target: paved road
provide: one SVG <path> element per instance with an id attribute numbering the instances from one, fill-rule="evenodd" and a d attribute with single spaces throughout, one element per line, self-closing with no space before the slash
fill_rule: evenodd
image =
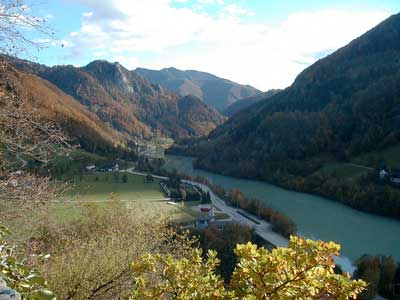
<path id="1" fill-rule="evenodd" d="M 207 186 L 203 184 L 191 181 L 186 180 L 182 180 L 182 182 L 191 184 L 201 189 L 205 192 L 209 192 L 213 205 L 223 212 L 230 216 L 234 220 L 240 223 L 245 224 L 255 229 L 255 231 L 260 237 L 278 247 L 287 247 L 288 243 L 288 240 L 282 236 L 272 231 L 272 226 L 271 224 L 252 215 L 251 218 L 257 221 L 260 224 L 257 224 L 249 219 L 238 213 L 239 212 L 248 215 L 246 212 L 240 209 L 229 206 L 220 198 Z M 132 168 L 125 171 L 127 172 L 142 176 L 146 176 L 146 173 L 138 172 Z M 154 178 L 163 179 L 168 179 L 167 177 L 161 176 L 153 175 Z"/>
<path id="2" fill-rule="evenodd" d="M 73 203 L 71 204 L 78 203 L 111 203 L 114 201 L 112 200 L 53 200 L 50 202 L 57 203 Z M 160 198 L 156 199 L 146 199 L 146 201 L 169 201 L 172 199 L 170 198 Z M 136 200 L 130 200 L 118 199 L 119 202 L 142 202 L 144 201 Z"/>
<path id="3" fill-rule="evenodd" d="M 353 166 L 368 170 L 375 170 L 374 168 L 366 166 L 353 163 L 349 163 L 347 164 Z"/>
<path id="4" fill-rule="evenodd" d="M 204 191 L 210 193 L 211 198 L 213 205 L 231 217 L 235 221 L 240 223 L 245 224 L 255 229 L 256 232 L 260 237 L 278 247 L 287 247 L 288 243 L 288 240 L 282 236 L 272 231 L 272 225 L 252 215 L 251 214 L 251 218 L 255 220 L 260 224 L 257 224 L 241 214 L 249 215 L 246 212 L 240 209 L 229 206 L 223 200 L 213 193 L 209 187 L 203 184 L 185 180 L 181 181 L 185 183 L 189 183 L 196 186 L 200 188 Z M 241 212 L 242 214 L 237 213 Z"/>

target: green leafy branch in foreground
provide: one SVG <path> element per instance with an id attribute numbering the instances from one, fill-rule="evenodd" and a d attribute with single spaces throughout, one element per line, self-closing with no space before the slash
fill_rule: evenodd
<path id="1" fill-rule="evenodd" d="M 28 266 L 25 259 L 19 260 L 14 256 L 15 247 L 7 243 L 4 237 L 9 233 L 6 227 L 0 225 L 0 278 L 4 280 L 8 286 L 16 291 L 20 294 L 22 299 L 29 300 L 55 300 L 56 298 L 53 292 L 49 290 L 45 279 L 37 272 Z"/>
<path id="2" fill-rule="evenodd" d="M 277 248 L 270 252 L 264 248 L 251 244 L 237 245 L 235 252 L 238 257 L 238 262 L 229 286 L 225 287 L 222 278 L 216 274 L 215 270 L 219 263 L 216 252 L 210 250 L 205 261 L 203 261 L 201 250 L 197 250 L 185 259 L 176 259 L 171 255 L 154 255 L 148 254 L 132 265 L 136 276 L 134 290 L 131 297 L 132 300 L 168 299 L 185 300 L 193 299 L 200 300 L 244 299 L 248 300 L 265 299 L 283 300 L 294 299 L 354 299 L 366 288 L 366 283 L 361 280 L 352 280 L 348 274 L 335 274 L 333 256 L 339 256 L 340 246 L 334 243 L 308 240 L 292 236 L 287 248 Z"/>

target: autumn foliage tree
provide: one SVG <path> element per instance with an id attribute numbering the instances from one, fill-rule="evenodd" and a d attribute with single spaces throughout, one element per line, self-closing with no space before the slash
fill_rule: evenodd
<path id="1" fill-rule="evenodd" d="M 22 170 L 26 163 L 25 159 L 31 159 L 44 163 L 48 162 L 57 155 L 68 153 L 69 146 L 68 139 L 55 123 L 46 121 L 29 104 L 29 99 L 15 93 L 13 83 L 7 79 L 6 71 L 9 65 L 4 58 L 0 57 L 0 277 L 10 287 L 16 290 L 24 299 L 41 300 L 55 299 L 54 294 L 47 289 L 47 284 L 43 277 L 27 265 L 26 259 L 17 256 L 17 246 L 6 240 L 7 232 L 2 224 L 6 224 L 17 217 L 19 209 L 27 204 L 40 203 L 53 197 L 55 191 L 51 185 L 48 178 L 40 177 Z M 50 34 L 43 21 L 31 15 L 31 9 L 21 0 L 0 0 L 0 53 L 14 55 L 31 48 L 38 48 L 42 46 L 27 37 L 27 31 L 34 30 L 42 34 Z"/>
<path id="2" fill-rule="evenodd" d="M 46 200 L 53 195 L 48 178 L 41 178 L 29 173 L 19 172 L 13 172 L 24 166 L 27 162 L 22 158 L 29 158 L 46 164 L 57 155 L 62 155 L 68 152 L 69 147 L 67 138 L 62 130 L 53 122 L 49 122 L 36 110 L 30 104 L 27 98 L 16 93 L 12 81 L 6 76 L 9 65 L 5 58 L 0 57 L 0 211 L 4 212 L 5 203 L 14 206 L 29 202 L 36 202 Z M 32 9 L 24 0 L 0 0 L 0 53 L 14 55 L 34 49 L 41 49 L 44 45 L 28 37 L 28 32 L 34 32 L 42 36 L 51 37 L 52 33 L 45 20 L 32 14 Z"/>
<path id="3" fill-rule="evenodd" d="M 56 191 L 50 184 L 48 177 L 40 177 L 22 170 L 29 159 L 34 160 L 43 164 L 46 164 L 58 155 L 67 155 L 70 151 L 69 139 L 59 127 L 53 122 L 46 121 L 42 115 L 30 105 L 28 99 L 15 93 L 11 82 L 7 80 L 5 71 L 8 67 L 8 63 L 0 58 L 0 218 L 3 214 L 10 216 L 10 209 L 20 208 L 26 204 L 42 203 L 54 197 Z"/>
<path id="4" fill-rule="evenodd" d="M 136 276 L 134 289 L 131 296 L 131 300 L 169 299 L 190 300 L 188 299 L 207 300 L 244 299 L 248 300 L 265 299 L 287 300 L 292 299 L 355 299 L 362 291 L 366 285 L 362 280 L 351 280 L 348 274 L 335 274 L 333 256 L 339 255 L 340 246 L 334 243 L 308 240 L 292 236 L 288 248 L 277 248 L 270 252 L 264 248 L 260 248 L 250 243 L 237 246 L 235 252 L 238 257 L 238 262 L 229 285 L 225 287 L 223 279 L 214 272 L 219 263 L 216 252 L 209 250 L 206 260 L 203 262 L 201 250 L 197 250 L 187 257 L 182 259 L 176 259 L 171 255 L 147 255 L 132 265 Z"/>

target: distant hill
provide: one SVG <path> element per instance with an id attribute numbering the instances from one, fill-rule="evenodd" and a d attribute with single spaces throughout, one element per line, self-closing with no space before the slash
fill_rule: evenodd
<path id="1" fill-rule="evenodd" d="M 285 174 L 305 176 L 312 173 L 325 162 L 349 159 L 354 156 L 371 151 L 382 149 L 400 143 L 400 13 L 391 17 L 349 44 L 304 70 L 296 79 L 292 86 L 280 92 L 266 101 L 262 101 L 235 115 L 209 135 L 209 142 L 202 142 L 198 166 L 227 174 L 272 180 Z"/>
<path id="2" fill-rule="evenodd" d="M 225 109 L 223 114 L 229 117 L 230 117 L 243 110 L 263 100 L 270 98 L 282 90 L 277 89 L 275 90 L 270 90 L 268 91 L 252 97 L 244 98 L 235 102 L 229 106 Z"/>
<path id="3" fill-rule="evenodd" d="M 72 137 L 76 139 L 85 149 L 93 151 L 97 149 L 103 151 L 119 145 L 123 147 L 127 141 L 127 137 L 122 135 L 100 120 L 96 114 L 91 112 L 84 106 L 49 82 L 34 75 L 16 69 L 10 65 L 6 65 L 6 67 L 0 75 L 0 89 L 1 93 L 10 93 L 27 99 L 32 108 L 38 109 L 39 113 L 46 119 L 57 123 Z"/>
<path id="4" fill-rule="evenodd" d="M 129 71 L 118 63 L 112 63 L 105 61 L 94 61 L 84 67 L 64 66 L 48 67 L 27 61 L 12 59 L 13 64 L 19 68 L 37 75 L 49 81 L 68 94 L 76 99 L 87 108 L 114 129 L 122 133 L 138 138 L 146 138 L 151 136 L 155 133 L 175 138 L 182 138 L 207 134 L 224 121 L 223 117 L 214 109 L 201 102 L 192 101 L 193 106 L 187 105 L 187 101 L 173 92 L 167 91 L 152 83 L 134 71 Z M 193 118 L 182 118 L 182 109 Z M 199 121 L 192 117 L 198 115 Z"/>
<path id="5" fill-rule="evenodd" d="M 254 96 L 262 92 L 248 85 L 241 85 L 226 79 L 223 79 L 208 73 L 191 70 L 184 71 L 173 68 L 166 68 L 158 71 L 140 68 L 134 70 L 152 82 L 158 84 L 164 88 L 174 91 L 183 96 L 190 95 L 196 96 L 222 113 L 231 104 L 241 99 Z"/>

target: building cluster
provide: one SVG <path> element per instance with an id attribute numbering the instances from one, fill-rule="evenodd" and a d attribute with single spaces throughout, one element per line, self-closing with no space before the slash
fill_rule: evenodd
<path id="1" fill-rule="evenodd" d="M 194 227 L 197 229 L 213 228 L 222 229 L 227 223 L 233 222 L 229 219 L 228 221 L 226 220 L 217 220 L 215 219 L 214 208 L 213 206 L 207 206 L 209 207 L 204 207 L 200 208 L 201 212 L 209 212 L 206 214 L 202 215 L 198 217 L 197 218 L 194 223 Z"/>
<path id="2" fill-rule="evenodd" d="M 379 172 L 379 179 L 382 181 L 387 181 L 395 185 L 399 185 L 400 187 L 400 169 L 388 169 L 382 168 Z"/>
<path id="3" fill-rule="evenodd" d="M 117 172 L 120 170 L 118 162 L 114 164 L 109 164 L 104 166 L 100 168 L 97 168 L 96 165 L 93 164 L 89 165 L 86 166 L 85 169 L 87 172 L 97 172 L 95 171 L 102 172 Z"/>

